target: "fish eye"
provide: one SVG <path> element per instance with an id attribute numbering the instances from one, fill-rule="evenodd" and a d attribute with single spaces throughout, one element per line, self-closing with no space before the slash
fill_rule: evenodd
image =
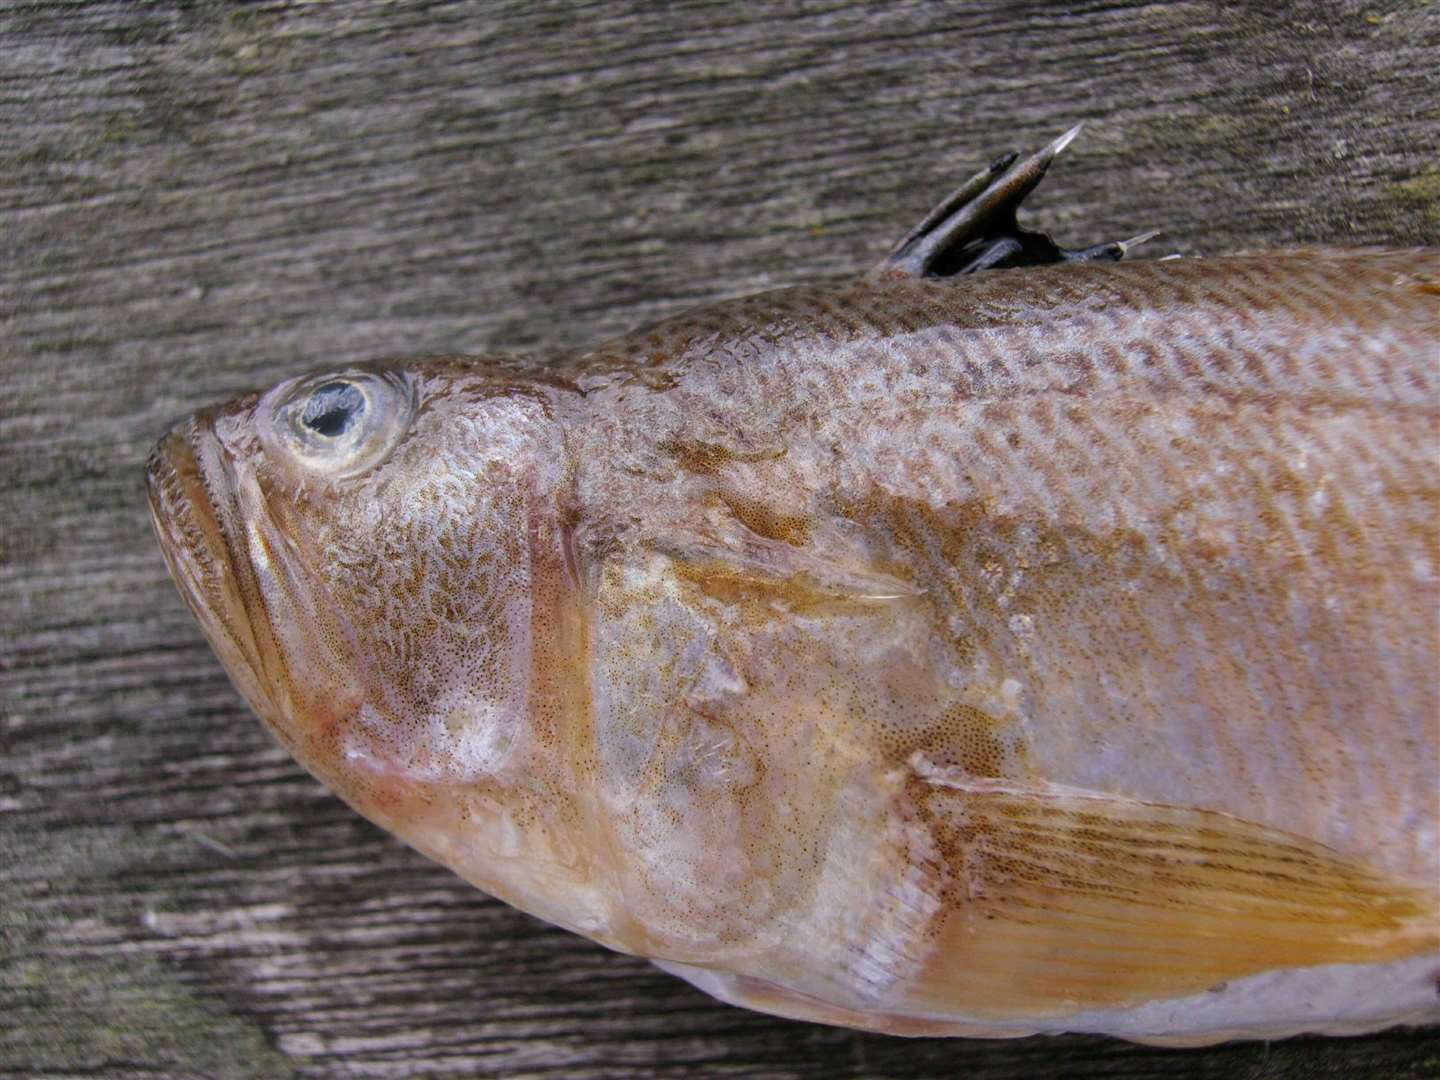
<path id="1" fill-rule="evenodd" d="M 352 384 L 333 380 L 324 384 L 311 392 L 301 411 L 299 419 L 304 426 L 322 437 L 332 438 L 342 435 L 363 416 L 365 409 L 365 396 Z"/>
<path id="2" fill-rule="evenodd" d="M 257 411 L 261 439 L 267 451 L 311 471 L 339 479 L 358 475 L 382 463 L 407 428 L 413 408 L 413 396 L 409 382 L 400 372 L 353 371 L 305 378 L 282 384 L 263 397 Z"/>

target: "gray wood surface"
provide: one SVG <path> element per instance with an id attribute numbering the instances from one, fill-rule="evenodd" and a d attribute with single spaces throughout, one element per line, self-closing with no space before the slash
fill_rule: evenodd
<path id="1" fill-rule="evenodd" d="M 1191 253 L 1307 242 L 1434 244 L 1440 231 L 1440 20 L 1433 3 L 1384 0 L 1223 6 L 1206 3 L 852 3 L 758 0 L 745 4 L 7 3 L 0 6 L 0 1074 L 34 1076 L 922 1076 L 1440 1076 L 1440 1040 L 1423 1030 L 1174 1053 L 1094 1037 L 988 1042 L 891 1039 L 772 1019 L 720 1006 L 637 960 L 616 956 L 487 899 L 355 817 L 288 760 L 247 713 L 168 582 L 145 517 L 140 462 L 164 426 L 194 407 L 309 366 L 388 354 L 551 348 L 583 343 L 696 302 L 864 268 L 960 176 L 1005 147 L 1033 148 L 1081 118 L 1090 125 L 1034 201 L 1030 219 L 1079 244 L 1163 228 L 1157 248 Z"/>

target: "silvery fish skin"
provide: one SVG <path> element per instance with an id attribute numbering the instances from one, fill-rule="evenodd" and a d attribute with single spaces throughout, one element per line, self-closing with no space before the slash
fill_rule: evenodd
<path id="1" fill-rule="evenodd" d="M 1440 1019 L 1440 606 L 1440 252 L 1319 250 L 1118 264 L 1035 246 L 1012 213 L 1049 158 L 983 170 L 865 278 L 713 304 L 579 354 L 537 358 L 447 358 L 356 366 L 291 380 L 199 414 L 164 437 L 147 466 L 154 523 L 178 586 L 240 691 L 294 757 L 358 811 L 493 895 L 618 950 L 644 955 L 724 1000 L 784 1015 L 902 1034 L 1001 1036 L 1084 1030 L 1181 1045 L 1309 1031 L 1348 1033 Z M 955 274 L 957 250 L 984 273 Z"/>

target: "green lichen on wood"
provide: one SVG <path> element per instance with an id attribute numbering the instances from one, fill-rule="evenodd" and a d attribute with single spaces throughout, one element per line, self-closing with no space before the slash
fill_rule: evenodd
<path id="1" fill-rule="evenodd" d="M 256 1023 L 231 1013 L 222 1003 L 187 984 L 182 973 L 149 956 L 142 926 L 147 903 L 138 895 L 95 888 L 106 877 L 151 866 L 177 838 L 156 832 L 121 828 L 73 828 L 51 835 L 0 831 L 0 937 L 0 1063 L 22 1062 L 35 1073 L 77 1071 L 105 1075 L 129 1062 L 144 1062 L 218 1080 L 292 1077 L 294 1062 L 271 1046 L 266 1034 Z"/>
<path id="2" fill-rule="evenodd" d="M 1440 226 L 1440 168 L 1430 168 L 1407 180 L 1393 185 L 1391 190 L 1395 199 L 1406 206 L 1418 208 L 1427 223 L 1432 226 Z"/>
<path id="3" fill-rule="evenodd" d="M 23 1061 L 36 1072 L 81 1070 L 103 1074 L 120 1063 L 142 1061 L 196 1075 L 232 1080 L 295 1076 L 291 1061 L 271 1046 L 258 1026 L 208 1005 L 156 961 L 128 952 L 113 958 L 74 960 L 48 955 L 3 965 L 6 989 L 0 996 L 6 1016 L 0 1040 L 0 1061 Z"/>

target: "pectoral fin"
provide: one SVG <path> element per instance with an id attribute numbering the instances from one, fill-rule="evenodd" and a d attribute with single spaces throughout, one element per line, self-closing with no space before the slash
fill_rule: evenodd
<path id="1" fill-rule="evenodd" d="M 1014 1036 L 1039 1031 L 1107 1031 L 1142 1041 L 1194 1045 L 1235 1037 L 1281 1037 L 1308 1030 L 1365 1031 L 1403 1013 L 1423 1023 L 1435 1017 L 1430 957 L 1440 945 L 1437 896 L 1423 887 L 1390 879 L 1363 864 L 1313 842 L 1224 814 L 1043 785 L 977 779 L 953 769 L 933 767 L 918 753 L 895 795 L 887 826 L 845 832 L 871 841 L 834 860 L 822 888 L 829 917 L 785 938 L 794 951 L 771 949 L 748 968 L 723 971 L 672 962 L 661 965 L 724 1000 L 787 1016 L 908 1035 Z M 1360 986 L 1380 994 L 1373 1013 L 1346 999 Z"/>
<path id="2" fill-rule="evenodd" d="M 933 949 L 911 989 L 909 1006 L 984 1016 L 1044 1015 L 1193 994 L 1263 971 L 1342 963 L 1380 963 L 1440 947 L 1440 906 L 1433 891 L 1395 880 L 1311 841 L 1218 813 L 1097 794 L 970 780 L 922 768 L 921 802 L 944 860 L 946 914 L 936 922 Z"/>

